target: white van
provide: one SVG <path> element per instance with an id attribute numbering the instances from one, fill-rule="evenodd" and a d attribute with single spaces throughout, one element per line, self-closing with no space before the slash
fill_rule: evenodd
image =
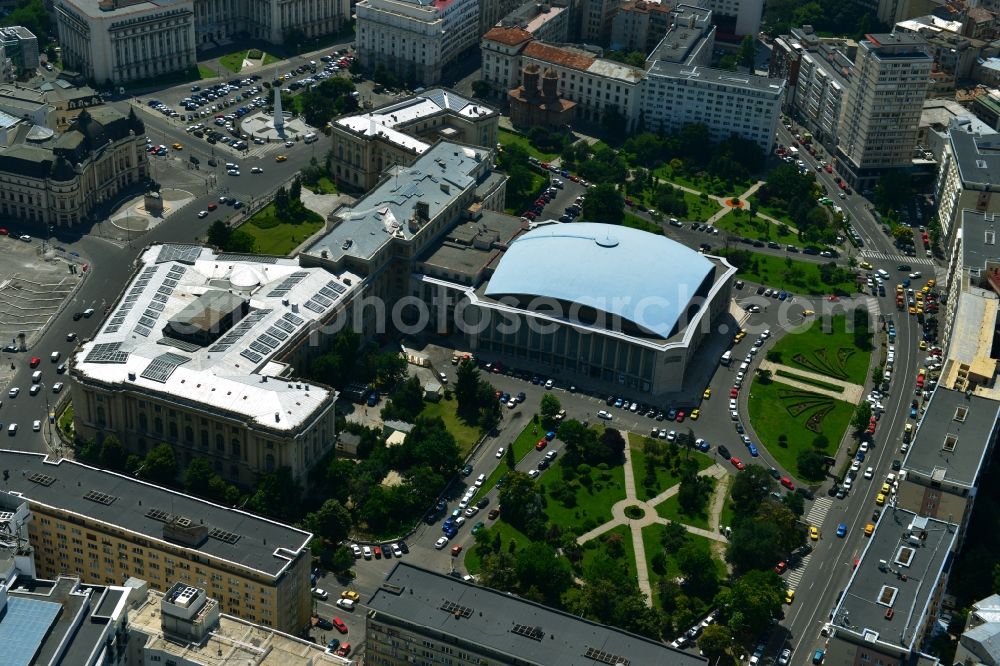
<path id="1" fill-rule="evenodd" d="M 729 367 L 732 359 L 732 352 L 728 349 L 722 356 L 720 360 L 721 365 Z"/>
<path id="2" fill-rule="evenodd" d="M 314 142 L 318 140 L 317 134 L 311 132 L 304 135 L 303 140 L 306 144 Z"/>
<path id="3" fill-rule="evenodd" d="M 739 372 L 745 373 L 748 369 L 749 365 L 747 362 L 743 362 L 740 366 L 739 370 L 741 371 Z"/>
<path id="4" fill-rule="evenodd" d="M 36 371 L 31 375 L 32 383 L 36 384 L 40 382 L 42 376 L 42 372 L 40 371 Z"/>
<path id="5" fill-rule="evenodd" d="M 886 280 L 890 277 L 888 272 L 883 269 L 879 269 L 875 272 L 884 280 Z"/>
<path id="6" fill-rule="evenodd" d="M 50 358 L 52 363 L 58 362 L 60 358 L 60 353 L 59 351 L 55 351 L 51 353 Z"/>

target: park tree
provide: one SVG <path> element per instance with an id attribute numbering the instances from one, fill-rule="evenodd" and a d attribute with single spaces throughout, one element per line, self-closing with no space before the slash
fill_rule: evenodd
<path id="1" fill-rule="evenodd" d="M 338 544 L 349 536 L 352 525 L 351 515 L 340 501 L 333 499 L 328 499 L 317 510 L 306 515 L 304 522 L 311 531 L 333 544 Z"/>
<path id="2" fill-rule="evenodd" d="M 161 443 L 149 451 L 143 463 L 142 470 L 142 477 L 160 485 L 171 485 L 175 482 L 177 473 L 177 464 L 173 447 L 166 443 Z"/>
<path id="3" fill-rule="evenodd" d="M 561 595 L 573 585 L 573 575 L 568 560 L 559 556 L 555 548 L 543 541 L 533 541 L 516 553 L 514 567 L 520 589 L 526 591 L 534 588 L 541 592 L 542 596 L 549 605 L 558 605 Z"/>
<path id="4" fill-rule="evenodd" d="M 780 615 L 785 583 L 772 569 L 767 570 L 750 571 L 737 578 L 730 588 L 721 592 L 718 598 L 719 605 L 726 624 L 734 633 L 751 640 L 756 637 L 769 626 L 772 619 Z"/>
<path id="5" fill-rule="evenodd" d="M 711 663 L 719 663 L 724 655 L 733 647 L 734 643 L 732 634 L 730 630 L 726 625 L 716 623 L 706 627 L 698 640 L 698 646 Z"/>
<path id="6" fill-rule="evenodd" d="M 263 473 L 259 475 L 254 492 L 247 501 L 246 510 L 277 519 L 292 520 L 300 516 L 301 498 L 302 492 L 301 485 L 292 476 L 291 471 L 286 465 L 272 472 Z"/>
<path id="7" fill-rule="evenodd" d="M 738 515 L 742 516 L 753 515 L 762 502 L 775 489 L 775 482 L 764 467 L 756 465 L 751 465 L 742 473 L 737 475 L 733 483 L 731 494 L 734 504 L 734 508 Z"/>
<path id="8" fill-rule="evenodd" d="M 514 471 L 508 474 L 506 482 L 499 492 L 499 504 L 503 506 L 505 520 L 513 526 L 532 538 L 539 538 L 544 534 L 545 522 L 545 517 L 543 509 L 543 499 L 536 484 L 523 472 Z"/>
<path id="9" fill-rule="evenodd" d="M 561 409 L 561 404 L 557 397 L 551 393 L 545 393 L 540 400 L 540 414 L 541 424 L 545 430 L 555 430 L 558 425 L 557 415 Z"/>
<path id="10" fill-rule="evenodd" d="M 719 580 L 717 570 L 709 549 L 698 542 L 688 539 L 686 543 L 676 552 L 675 557 L 678 567 L 685 578 L 684 588 L 692 595 L 704 600 L 709 601 L 714 598 L 719 589 Z"/>
<path id="11" fill-rule="evenodd" d="M 872 413 L 871 403 L 864 401 L 857 405 L 853 415 L 851 423 L 855 430 L 858 432 L 864 431 L 868 427 Z"/>
<path id="12" fill-rule="evenodd" d="M 585 217 L 592 221 L 610 224 L 621 224 L 624 219 L 624 198 L 612 183 L 602 183 L 588 191 L 585 207 Z"/>
<path id="13" fill-rule="evenodd" d="M 459 365 L 455 385 L 455 397 L 457 401 L 457 411 L 467 419 L 478 412 L 477 392 L 480 380 L 480 372 L 473 362 L 464 359 Z"/>
<path id="14" fill-rule="evenodd" d="M 882 213 L 892 210 L 902 210 L 911 193 L 911 182 L 909 173 L 902 169 L 890 169 L 882 172 L 875 187 L 874 196 L 874 202 L 878 210 Z"/>
<path id="15" fill-rule="evenodd" d="M 124 471 L 127 467 L 128 453 L 116 435 L 107 435 L 100 445 L 99 463 L 102 467 L 118 471 Z"/>
<path id="16" fill-rule="evenodd" d="M 826 456 L 813 449 L 807 449 L 802 451 L 797 455 L 796 462 L 799 475 L 804 478 L 814 480 L 822 479 L 826 473 Z"/>
<path id="17" fill-rule="evenodd" d="M 423 409 L 423 398 L 424 390 L 418 377 L 414 376 L 399 385 L 384 407 L 382 413 L 382 420 L 401 420 L 407 422 L 413 422 Z"/>
<path id="18" fill-rule="evenodd" d="M 483 586 L 503 591 L 517 592 L 518 579 L 515 569 L 515 556 L 505 550 L 497 550 L 482 557 L 479 575 L 479 581 Z"/>
<path id="19" fill-rule="evenodd" d="M 203 497 L 211 497 L 211 483 L 216 475 L 209 462 L 206 458 L 198 457 L 191 460 L 184 471 L 183 486 L 186 492 Z"/>
<path id="20" fill-rule="evenodd" d="M 796 516 L 801 517 L 804 513 L 804 499 L 801 494 L 794 492 L 789 492 L 784 495 L 782 501 L 785 507 L 789 509 Z"/>

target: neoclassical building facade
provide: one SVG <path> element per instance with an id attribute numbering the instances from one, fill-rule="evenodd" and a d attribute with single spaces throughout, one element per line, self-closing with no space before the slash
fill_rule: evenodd
<path id="1" fill-rule="evenodd" d="M 144 139 L 144 125 L 134 114 L 126 116 L 111 107 L 96 107 L 80 113 L 66 132 L 55 136 L 36 127 L 28 131 L 24 141 L 0 150 L 0 215 L 30 220 L 61 227 L 75 226 L 85 221 L 94 207 L 113 198 L 128 188 L 145 182 L 150 174 Z"/>

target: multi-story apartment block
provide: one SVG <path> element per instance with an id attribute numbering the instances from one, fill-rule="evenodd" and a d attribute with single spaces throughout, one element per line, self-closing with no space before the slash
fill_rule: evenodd
<path id="1" fill-rule="evenodd" d="M 626 51 L 638 51 L 648 54 L 663 37 L 671 25 L 671 6 L 665 3 L 646 0 L 630 0 L 621 6 L 612 21 L 610 49 Z"/>
<path id="2" fill-rule="evenodd" d="M 837 38 L 821 38 L 813 32 L 811 26 L 804 26 L 774 40 L 769 68 L 769 75 L 786 79 L 787 91 L 784 102 L 785 111 L 797 119 L 820 142 L 831 152 L 836 150 L 839 122 L 853 69 L 852 58 L 856 51 L 856 43 Z"/>
<path id="3" fill-rule="evenodd" d="M 245 666 L 252 664 L 283 666 L 350 666 L 353 662 L 350 658 L 337 656 L 325 646 L 221 612 L 219 601 L 208 594 L 205 589 L 183 583 L 176 583 L 165 591 L 149 589 L 138 581 L 129 581 L 135 585 L 130 603 L 128 656 L 130 664 L 170 664 L 174 666 Z"/>
<path id="4" fill-rule="evenodd" d="M 773 145 L 784 92 L 784 80 L 659 61 L 650 68 L 643 83 L 641 110 L 646 127 L 661 131 L 675 131 L 690 123 L 703 123 L 709 127 L 713 140 L 718 141 L 736 135 L 754 142 L 766 153 L 770 153 Z"/>
<path id="5" fill-rule="evenodd" d="M 498 25 L 507 28 L 516 27 L 526 30 L 534 39 L 556 43 L 569 42 L 571 25 L 570 21 L 571 9 L 567 0 L 563 0 L 562 4 L 539 3 L 531 0 L 520 5 L 502 18 Z"/>
<path id="6" fill-rule="evenodd" d="M 275 44 L 282 44 L 294 39 L 311 38 L 337 32 L 350 20 L 350 0 L 194 0 L 196 43 L 198 47 L 212 47 L 228 41 L 246 36 Z"/>
<path id="7" fill-rule="evenodd" d="M 838 129 L 838 169 L 848 183 L 859 189 L 871 188 L 881 172 L 888 169 L 907 167 L 911 164 L 922 107 L 929 83 L 932 61 L 923 38 L 916 35 L 894 34 L 869 34 L 860 43 Z"/>
<path id="8" fill-rule="evenodd" d="M 710 66 L 715 42 L 716 28 L 714 24 L 712 11 L 698 6 L 679 4 L 669 12 L 669 27 L 660 40 L 649 52 L 645 63 L 647 69 L 657 62 L 691 65 Z"/>
<path id="9" fill-rule="evenodd" d="M 341 117 L 332 122 L 331 171 L 338 181 L 366 191 L 375 187 L 385 170 L 393 165 L 410 166 L 440 138 L 478 146 L 495 146 L 497 139 L 499 112 L 485 104 L 468 99 L 451 90 L 437 88 L 362 114 Z"/>
<path id="10" fill-rule="evenodd" d="M 148 177 L 148 161 L 145 147 L 143 123 L 132 113 L 126 117 L 112 107 L 94 107 L 80 112 L 67 131 L 56 136 L 49 129 L 39 128 L 24 132 L 5 132 L 8 144 L 0 148 L 0 214 L 62 227 L 75 226 L 89 219 L 92 209 L 100 203 L 111 199 L 121 192 L 144 183 Z M 15 124 L 19 121 L 4 114 Z"/>
<path id="11" fill-rule="evenodd" d="M 713 12 L 720 33 L 732 36 L 757 35 L 760 31 L 761 20 L 764 7 L 764 0 L 702 0 L 701 5 Z"/>
<path id="12" fill-rule="evenodd" d="M 483 35 L 497 25 L 505 16 L 514 11 L 523 4 L 523 0 L 502 0 L 484 1 L 480 0 L 479 21 L 478 35 Z"/>
<path id="13" fill-rule="evenodd" d="M 666 664 L 680 666 L 708 663 L 706 659 L 645 638 L 561 612 L 524 599 L 399 562 L 371 598 L 366 626 L 366 662 L 383 666 L 402 666 L 412 663 L 413 655 L 418 654 L 429 662 L 446 662 L 456 666 L 493 665 L 550 666 L 554 664 Z"/>
<path id="14" fill-rule="evenodd" d="M 10 60 L 14 74 L 17 78 L 26 79 L 32 76 L 40 65 L 40 55 L 37 37 L 29 30 L 22 26 L 11 26 L 9 27 L 0 27 L 0 49 L 3 53 L 3 57 Z"/>
<path id="15" fill-rule="evenodd" d="M 611 35 L 611 26 L 613 18 L 621 5 L 623 0 L 580 0 L 578 5 L 580 13 L 580 30 L 579 41 L 589 44 L 608 46 Z"/>
<path id="16" fill-rule="evenodd" d="M 970 210 L 982 213 L 1000 213 L 1000 134 L 991 131 L 985 134 L 975 132 L 970 124 L 959 120 L 952 123 L 948 130 L 948 139 L 944 144 L 935 189 L 936 212 L 942 235 L 948 247 L 956 229 L 962 210 Z"/>
<path id="17" fill-rule="evenodd" d="M 66 65 L 101 85 L 119 85 L 133 80 L 150 79 L 191 68 L 196 65 L 195 17 L 193 0 L 178 0 L 168 3 L 160 3 L 147 0 L 56 0 L 55 9 L 63 61 Z"/>
<path id="18" fill-rule="evenodd" d="M 901 21 L 895 24 L 894 32 L 920 35 L 926 40 L 933 64 L 928 95 L 937 97 L 954 95 L 957 80 L 965 80 L 969 79 L 978 63 L 1000 52 L 1000 47 L 993 45 L 988 41 L 962 35 L 963 25 L 961 21 L 943 19 L 935 15 L 931 14 Z"/>
<path id="19" fill-rule="evenodd" d="M 334 448 L 334 403 L 337 395 L 332 389 L 293 378 L 294 369 L 319 351 L 318 341 L 309 337 L 347 301 L 360 279 L 346 272 L 335 276 L 324 271 L 301 269 L 296 261 L 280 258 L 264 263 L 195 246 L 158 245 L 149 247 L 138 259 L 135 273 L 98 332 L 75 352 L 71 366 L 76 436 L 86 440 L 114 433 L 128 450 L 142 456 L 160 441 L 172 445 L 181 468 L 198 456 L 207 459 L 222 477 L 244 487 L 252 486 L 260 474 L 284 467 L 304 486 L 311 467 Z"/>
<path id="20" fill-rule="evenodd" d="M 382 68 L 405 81 L 432 85 L 440 82 L 444 69 L 456 62 L 462 53 L 478 44 L 480 0 L 360 0 L 356 6 L 357 23 L 356 45 L 359 62 L 370 71 Z"/>
<path id="21" fill-rule="evenodd" d="M 141 578 L 163 592 L 177 583 L 204 587 L 219 603 L 221 611 L 296 635 L 308 624 L 311 610 L 309 533 L 235 509 L 223 507 L 129 477 L 94 468 L 69 460 L 54 461 L 41 454 L 0 450 L 0 465 L 12 471 L 4 485 L 7 493 L 27 501 L 30 512 L 27 528 L 38 577 L 77 576 L 84 582 L 97 585 L 121 585 L 131 577 Z"/>

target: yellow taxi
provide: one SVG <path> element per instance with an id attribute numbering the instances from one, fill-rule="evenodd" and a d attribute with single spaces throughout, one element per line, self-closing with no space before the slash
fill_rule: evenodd
<path id="1" fill-rule="evenodd" d="M 908 310 L 910 315 L 915 315 L 916 313 L 916 308 L 911 306 Z"/>
<path id="2" fill-rule="evenodd" d="M 787 589 L 785 597 L 785 604 L 792 604 L 795 594 L 795 589 Z"/>
<path id="3" fill-rule="evenodd" d="M 183 150 L 183 146 L 180 142 L 172 144 L 172 148 L 175 150 Z"/>
<path id="4" fill-rule="evenodd" d="M 880 492 L 882 494 L 888 495 L 891 489 L 890 484 L 886 482 L 884 482 L 881 487 Z"/>
<path id="5" fill-rule="evenodd" d="M 933 279 L 929 279 L 926 284 L 927 284 L 928 287 L 934 287 L 936 284 L 936 280 L 932 278 Z"/>
<path id="6" fill-rule="evenodd" d="M 917 316 L 923 315 L 923 310 L 922 306 L 918 305 L 916 308 L 916 312 Z"/>
<path id="7" fill-rule="evenodd" d="M 896 287 L 896 292 L 898 293 L 902 293 L 904 290 L 902 284 L 897 284 Z"/>
<path id="8" fill-rule="evenodd" d="M 872 523 L 868 523 L 865 527 L 864 532 L 865 536 L 870 537 L 873 533 L 874 529 L 874 525 Z"/>
<path id="9" fill-rule="evenodd" d="M 926 341 L 922 340 L 919 343 L 918 348 L 921 350 L 925 350 L 927 349 L 927 345 Z"/>
<path id="10" fill-rule="evenodd" d="M 863 269 L 871 270 L 873 267 L 873 265 L 867 261 L 862 261 L 859 266 Z"/>
<path id="11" fill-rule="evenodd" d="M 810 526 L 809 531 L 810 540 L 811 539 L 815 541 L 819 539 L 820 535 L 818 528 L 815 526 Z"/>
<path id="12" fill-rule="evenodd" d="M 923 377 L 925 377 L 927 372 L 927 368 L 921 367 L 918 371 L 918 376 Z"/>
<path id="13" fill-rule="evenodd" d="M 877 505 L 881 506 L 884 505 L 886 498 L 885 494 L 881 493 L 879 493 L 876 497 L 875 501 Z"/>
<path id="14" fill-rule="evenodd" d="M 698 408 L 694 408 L 691 412 L 689 416 L 690 419 L 695 421 L 699 419 L 700 413 L 700 409 Z"/>
<path id="15" fill-rule="evenodd" d="M 711 398 L 712 393 L 710 388 L 706 388 L 703 393 L 703 398 L 707 400 Z"/>
<path id="16" fill-rule="evenodd" d="M 803 311 L 803 317 L 807 317 L 811 316 L 815 314 L 815 311 L 807 309 Z"/>
<path id="17" fill-rule="evenodd" d="M 930 291 L 930 287 L 925 285 L 921 290 L 920 294 L 921 293 L 925 294 L 928 293 Z"/>
<path id="18" fill-rule="evenodd" d="M 360 599 L 360 595 L 358 592 L 351 590 L 345 590 L 340 595 L 342 599 L 350 599 L 351 601 L 358 602 Z"/>
<path id="19" fill-rule="evenodd" d="M 283 162 L 287 160 L 287 156 L 283 155 L 279 155 L 275 157 L 275 161 L 278 162 Z"/>

